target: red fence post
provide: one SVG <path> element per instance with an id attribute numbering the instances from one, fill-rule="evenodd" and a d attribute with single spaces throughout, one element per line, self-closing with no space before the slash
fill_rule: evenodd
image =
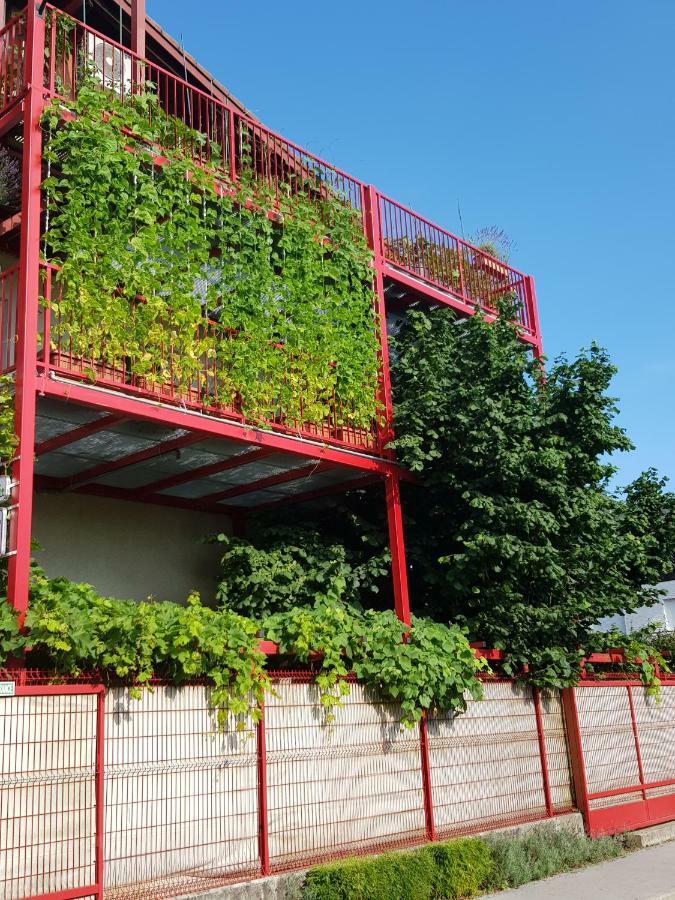
<path id="1" fill-rule="evenodd" d="M 96 736 L 95 792 L 96 802 L 95 866 L 96 900 L 103 900 L 104 894 L 104 877 L 105 865 L 104 842 L 105 818 L 105 787 L 104 783 L 105 769 L 104 749 L 105 745 L 105 688 L 100 686 L 97 696 Z"/>
<path id="2" fill-rule="evenodd" d="M 546 812 L 548 817 L 553 816 L 553 809 L 551 797 L 549 773 L 545 737 L 543 723 L 540 690 L 536 687 L 532 688 L 536 721 L 539 749 L 541 764 L 543 788 L 545 800 Z"/>
<path id="3" fill-rule="evenodd" d="M 642 791 L 643 800 L 647 800 L 647 793 L 644 787 L 645 783 L 645 779 L 642 759 L 638 732 L 635 714 L 635 711 L 631 685 L 626 685 L 630 713 L 631 723 L 634 740 L 639 777 L 640 784 L 643 786 Z"/>
<path id="4" fill-rule="evenodd" d="M 262 702 L 260 705 L 261 717 L 257 725 L 258 812 L 258 838 L 261 875 L 268 876 L 270 871 L 269 854 L 269 833 L 267 795 L 266 731 L 265 726 L 265 706 Z"/>
<path id="5" fill-rule="evenodd" d="M 575 692 L 575 688 L 563 688 L 561 692 L 565 728 L 569 752 L 569 756 L 575 793 L 576 806 L 583 815 L 586 830 L 590 831 L 588 792 L 583 751 Z"/>
<path id="6" fill-rule="evenodd" d="M 36 407 L 38 307 L 40 276 L 39 249 L 41 226 L 42 137 L 40 122 L 44 107 L 43 89 L 45 36 L 45 19 L 38 12 L 35 2 L 28 2 L 26 11 L 25 75 L 26 93 L 24 103 L 21 222 L 20 234 L 20 261 L 17 302 L 17 329 L 14 424 L 18 443 L 12 470 L 13 483 L 8 572 L 8 600 L 19 612 L 22 623 L 28 606 L 34 464 L 35 414 Z"/>
<path id="7" fill-rule="evenodd" d="M 424 804 L 426 833 L 429 840 L 433 842 L 436 838 L 433 805 L 433 798 L 429 757 L 427 711 L 424 709 L 419 725 L 422 780 Z"/>

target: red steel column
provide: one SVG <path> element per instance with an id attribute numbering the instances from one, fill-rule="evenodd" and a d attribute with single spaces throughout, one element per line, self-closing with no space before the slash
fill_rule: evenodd
<path id="1" fill-rule="evenodd" d="M 263 876 L 269 875 L 270 870 L 269 855 L 269 840 L 267 794 L 266 732 L 265 727 L 265 705 L 261 702 L 261 718 L 257 725 L 257 752 L 258 784 L 258 832 L 259 853 L 261 872 Z"/>
<path id="2" fill-rule="evenodd" d="M 400 485 L 398 477 L 390 473 L 385 476 L 385 484 L 388 530 L 391 556 L 395 608 L 397 616 L 405 625 L 409 626 L 411 621 L 403 527 L 400 489 Z"/>
<path id="3" fill-rule="evenodd" d="M 35 2 L 30 0 L 26 12 L 25 71 L 26 93 L 24 104 L 22 179 L 22 222 L 20 234 L 20 264 L 17 303 L 17 330 L 15 388 L 15 431 L 18 441 L 16 456 L 12 469 L 12 477 L 15 484 L 12 499 L 13 508 L 10 529 L 10 555 L 8 569 L 8 600 L 19 612 L 22 623 L 28 605 L 34 463 L 35 416 L 37 381 L 38 298 L 40 277 L 39 246 L 41 231 L 41 188 L 42 142 L 40 122 L 44 107 L 43 86 L 45 27 L 44 17 L 38 14 Z"/>
<path id="4" fill-rule="evenodd" d="M 436 839 L 433 804 L 433 798 L 429 757 L 427 712 L 425 709 L 419 724 L 422 779 L 424 804 L 426 832 L 428 840 L 433 841 Z"/>
<path id="5" fill-rule="evenodd" d="M 590 832 L 590 813 L 587 784 L 576 697 L 574 688 L 563 688 L 561 692 L 564 716 L 564 720 L 577 807 L 583 816 L 586 830 Z"/>
<path id="6" fill-rule="evenodd" d="M 526 276 L 526 293 L 528 309 L 528 316 L 530 324 L 534 331 L 537 342 L 533 350 L 535 357 L 540 358 L 543 354 L 543 343 L 541 333 L 536 294 L 535 283 L 533 276 Z"/>
<path id="7" fill-rule="evenodd" d="M 390 373 L 383 274 L 382 237 L 380 224 L 379 195 L 373 186 L 363 186 L 362 205 L 365 236 L 373 253 L 374 285 L 380 334 L 380 401 L 385 424 L 378 431 L 382 451 L 393 435 L 393 408 Z M 410 612 L 399 478 L 389 473 L 385 478 L 385 484 L 388 530 L 392 565 L 392 574 L 396 615 L 405 624 L 410 626 Z"/>
<path id="8" fill-rule="evenodd" d="M 146 52 L 146 4 L 145 0 L 131 0 L 131 47 L 132 51 L 142 58 L 145 58 Z"/>
<path id="9" fill-rule="evenodd" d="M 542 778 L 546 812 L 548 817 L 553 816 L 553 809 L 551 797 L 548 764 L 542 713 L 540 690 L 536 687 L 532 687 L 537 731 L 542 773 Z"/>

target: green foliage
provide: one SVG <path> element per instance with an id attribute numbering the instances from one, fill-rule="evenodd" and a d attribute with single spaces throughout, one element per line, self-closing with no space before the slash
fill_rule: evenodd
<path id="1" fill-rule="evenodd" d="M 255 542 L 219 534 L 212 539 L 223 547 L 222 570 L 216 598 L 225 605 L 241 613 L 260 617 L 312 604 L 317 594 L 323 592 L 337 578 L 344 580 L 344 599 L 348 602 L 360 601 L 377 592 L 379 580 L 388 575 L 389 553 L 383 550 L 366 554 L 353 552 L 342 542 L 327 538 L 317 531 L 300 528 L 277 527 L 265 529 Z"/>
<path id="2" fill-rule="evenodd" d="M 17 444 L 14 428 L 14 407 L 13 380 L 10 375 L 0 376 L 0 470 L 6 472 L 13 459 Z"/>
<path id="3" fill-rule="evenodd" d="M 362 611 L 343 602 L 344 581 L 337 577 L 324 595 L 318 595 L 312 607 L 298 607 L 269 617 L 264 624 L 266 637 L 279 643 L 281 653 L 291 653 L 308 663 L 316 653 L 320 654 L 320 669 L 316 678 L 328 722 L 334 719 L 334 711 L 350 688 L 343 678 L 352 671 L 360 681 L 375 690 L 380 697 L 401 703 L 402 723 L 411 728 L 420 718 L 423 710 L 457 710 L 466 708 L 466 693 L 478 700 L 483 690 L 475 675 L 487 665 L 475 657 L 462 631 L 456 626 L 447 626 L 420 618 L 414 619 L 403 640 L 404 628 L 393 612 Z"/>
<path id="4" fill-rule="evenodd" d="M 515 837 L 504 835 L 487 836 L 484 840 L 492 854 L 494 867 L 490 880 L 491 887 L 495 889 L 515 888 L 526 883 L 621 856 L 624 850 L 618 840 L 606 837 L 593 840 L 564 828 L 559 830 L 542 826 Z"/>
<path id="5" fill-rule="evenodd" d="M 3 597 L 0 597 L 0 666 L 2 666 L 9 657 L 17 655 L 22 651 L 25 644 L 25 640 L 19 631 L 17 615 L 14 610 Z"/>
<path id="6" fill-rule="evenodd" d="M 629 675 L 639 678 L 646 687 L 648 695 L 658 698 L 660 694 L 661 683 L 659 677 L 658 670 L 664 673 L 670 673 L 671 669 L 660 648 L 655 637 L 657 633 L 657 626 L 648 626 L 625 635 L 616 629 L 606 632 L 591 632 L 586 643 L 587 652 L 604 652 L 621 648 L 624 652 L 624 659 L 619 668 Z M 586 667 L 590 672 L 594 672 L 594 667 L 587 663 Z"/>
<path id="7" fill-rule="evenodd" d="M 234 407 L 250 419 L 263 422 L 281 418 L 287 423 L 323 422 L 330 413 L 336 425 L 370 428 L 377 411 L 377 329 L 373 303 L 371 257 L 357 212 L 308 172 L 306 187 L 282 183 L 275 194 L 247 168 L 236 185 L 214 164 L 196 164 L 191 151 L 207 139 L 164 113 L 150 88 L 122 101 L 105 92 L 94 78 L 81 85 L 69 119 L 63 123 L 57 104 L 47 110 L 44 123 L 50 134 L 46 154 L 52 172 L 44 183 L 50 211 L 47 245 L 50 259 L 61 266 L 57 278 L 59 315 L 52 330 L 53 341 L 72 344 L 74 354 L 124 370 L 124 377 L 144 386 L 165 386 L 210 405 Z M 161 152 L 165 163 L 156 165 L 151 154 Z"/>
<path id="8" fill-rule="evenodd" d="M 374 857 L 358 859 L 354 858 L 310 869 L 306 877 L 302 895 L 303 900 L 393 900 L 422 900 L 466 898 L 476 895 L 489 878 L 492 868 L 491 854 L 484 842 L 479 839 L 459 839 L 450 842 L 432 845 L 410 852 L 391 852 Z"/>
<path id="9" fill-rule="evenodd" d="M 574 684 L 592 625 L 601 617 L 635 609 L 655 596 L 645 585 L 656 582 L 670 566 L 675 548 L 672 515 L 675 499 L 651 471 L 643 475 L 620 496 L 609 493 L 608 484 L 615 471 L 607 455 L 632 447 L 624 432 L 613 423 L 617 407 L 607 391 L 615 371 L 604 351 L 594 346 L 571 362 L 560 358 L 549 369 L 544 383 L 541 367 L 518 337 L 512 309 L 503 308 L 501 317 L 492 325 L 478 315 L 459 322 L 449 310 L 411 311 L 401 332 L 394 375 L 396 446 L 400 459 L 420 475 L 417 484 L 404 486 L 404 505 L 412 597 L 420 608 L 441 620 L 465 623 L 471 635 L 508 652 L 506 672 L 517 673 L 525 663 L 540 686 Z"/>
<path id="10" fill-rule="evenodd" d="M 100 596 L 91 585 L 73 583 L 64 578 L 48 579 L 37 566 L 32 571 L 30 605 L 26 620 L 32 659 L 64 675 L 74 675 L 90 670 L 129 682 L 133 696 L 138 696 L 154 675 L 169 678 L 179 684 L 189 678 L 208 677 L 215 685 L 210 698 L 220 725 L 224 725 L 228 712 L 239 717 L 238 728 L 244 729 L 243 717 L 249 713 L 256 719 L 269 680 L 263 669 L 265 659 L 258 649 L 257 627 L 254 622 L 228 610 L 214 611 L 202 606 L 197 595 L 190 595 L 187 604 L 125 601 Z"/>

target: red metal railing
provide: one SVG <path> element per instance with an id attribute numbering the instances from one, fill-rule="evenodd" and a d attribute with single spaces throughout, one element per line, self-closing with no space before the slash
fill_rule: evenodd
<path id="1" fill-rule="evenodd" d="M 24 88 L 24 64 L 26 29 L 26 18 L 25 13 L 20 13 L 9 20 L 0 31 L 0 111 L 11 105 L 22 95 Z"/>
<path id="2" fill-rule="evenodd" d="M 17 336 L 17 306 L 19 267 L 18 263 L 0 274 L 0 375 L 13 371 L 15 366 L 15 351 Z"/>
<path id="3" fill-rule="evenodd" d="M 421 281 L 453 294 L 471 310 L 479 309 L 494 314 L 501 300 L 508 300 L 514 305 L 517 321 L 528 334 L 535 335 L 536 329 L 532 299 L 527 276 L 507 264 L 434 224 L 388 197 L 380 195 L 381 254 L 386 262 Z"/>
<path id="4" fill-rule="evenodd" d="M 146 319 L 142 305 L 131 305 L 128 310 L 129 335 L 137 335 L 135 340 L 112 354 L 103 333 L 94 344 L 89 338 L 87 325 L 78 321 L 75 309 L 64 311 L 59 302 L 60 287 L 55 266 L 43 264 L 43 295 L 49 308 L 44 310 L 40 357 L 40 364 L 43 369 L 115 390 L 210 414 L 262 425 L 273 430 L 371 452 L 379 448 L 376 423 L 369 429 L 360 427 L 351 420 L 349 406 L 333 391 L 329 415 L 315 422 L 310 411 L 316 409 L 318 398 L 311 395 L 303 380 L 302 361 L 282 344 L 270 343 L 267 353 L 277 355 L 284 373 L 279 383 L 270 384 L 268 410 L 251 412 L 246 403 L 246 385 L 238 385 L 231 369 L 237 342 L 244 346 L 248 338 L 207 319 L 198 329 L 194 340 L 204 349 L 197 362 L 186 375 L 183 349 L 171 340 L 172 329 Z M 8 272 L 0 283 L 8 289 L 8 317 L 15 310 L 16 276 Z M 153 367 L 141 369 L 141 360 L 146 356 L 144 340 L 152 347 Z M 161 333 L 159 352 L 152 335 Z M 292 395 L 292 414 L 285 405 Z M 13 350 L 12 339 L 7 338 L 8 349 Z"/>
<path id="5" fill-rule="evenodd" d="M 273 190 L 291 194 L 325 192 L 340 198 L 357 210 L 361 208 L 361 183 L 335 167 L 190 84 L 167 70 L 138 56 L 125 47 L 52 7 L 48 7 L 50 14 L 46 40 L 48 48 L 45 85 L 51 94 L 66 100 L 74 100 L 82 83 L 93 75 L 103 87 L 123 102 L 139 91 L 138 85 L 154 91 L 160 109 L 166 117 L 162 146 L 173 149 L 179 146 L 200 162 L 215 165 L 223 175 L 233 181 L 249 172 Z M 148 116 L 155 114 L 150 106 Z"/>

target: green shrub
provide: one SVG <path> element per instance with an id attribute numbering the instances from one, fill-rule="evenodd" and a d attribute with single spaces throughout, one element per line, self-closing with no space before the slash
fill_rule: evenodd
<path id="1" fill-rule="evenodd" d="M 450 900 L 474 896 L 487 884 L 492 873 L 494 864 L 491 851 L 482 839 L 460 839 L 428 847 L 427 852 L 432 856 L 434 873 L 433 879 L 434 891 L 433 896 Z"/>
<path id="2" fill-rule="evenodd" d="M 314 868 L 308 873 L 304 886 L 303 900 L 435 900 L 456 900 L 473 896 L 489 882 L 493 864 L 490 850 L 481 839 L 459 839 L 447 843 L 432 845 L 411 852 L 399 853 L 388 853 L 372 858 L 350 859 Z"/>
<path id="3" fill-rule="evenodd" d="M 542 825 L 519 837 L 494 835 L 486 837 L 485 841 L 491 852 L 494 864 L 490 883 L 491 887 L 498 889 L 515 887 L 560 873 L 620 856 L 623 852 L 621 844 L 614 838 L 602 838 L 593 840 L 565 829 L 558 830 Z"/>
<path id="4" fill-rule="evenodd" d="M 311 869 L 307 875 L 303 893 L 303 900 L 394 900 L 430 900 L 433 896 L 433 880 L 434 872 L 433 859 L 428 849 L 409 853 L 387 853 L 377 857 L 346 860 Z"/>

